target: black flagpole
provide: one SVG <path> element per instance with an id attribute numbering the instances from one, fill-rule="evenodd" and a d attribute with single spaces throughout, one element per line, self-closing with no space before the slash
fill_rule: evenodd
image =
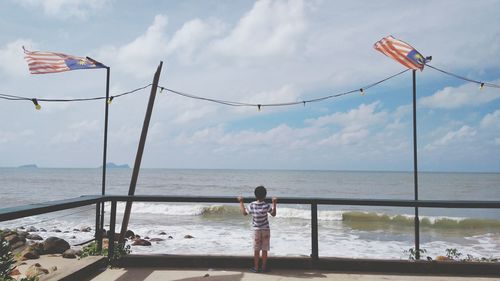
<path id="1" fill-rule="evenodd" d="M 103 155 L 102 178 L 102 193 L 103 197 L 105 195 L 106 183 L 106 174 L 107 152 L 107 146 L 108 128 L 109 102 L 109 93 L 110 71 L 110 67 L 106 66 L 106 72 L 107 70 L 106 79 L 106 90 L 105 109 L 105 113 L 104 136 Z M 100 228 L 104 230 L 104 203 L 103 201 L 101 208 L 102 212 L 101 213 L 101 217 L 100 221 L 101 223 Z"/>
<path id="2" fill-rule="evenodd" d="M 104 132 L 103 156 L 102 173 L 102 195 L 105 196 L 106 184 L 106 173 L 107 151 L 108 125 L 109 107 L 109 96 L 110 74 L 110 67 L 103 64 L 89 57 L 86 57 L 87 59 L 92 61 L 97 65 L 103 65 L 106 69 L 106 90 L 105 109 Z M 105 214 L 104 205 L 102 201 L 100 209 L 100 218 L 98 223 L 95 225 L 100 227 L 96 231 L 95 238 L 97 242 L 98 248 L 100 251 L 102 248 L 102 231 L 104 228 L 104 212 Z"/>
<path id="3" fill-rule="evenodd" d="M 418 176 L 417 153 L 417 137 L 416 114 L 416 70 L 412 70 L 413 82 L 413 136 L 414 172 L 414 200 L 417 201 L 418 199 Z M 419 223 L 419 218 L 418 207 L 415 207 L 414 230 L 415 228 L 415 256 L 417 260 L 420 259 L 420 246 Z"/>

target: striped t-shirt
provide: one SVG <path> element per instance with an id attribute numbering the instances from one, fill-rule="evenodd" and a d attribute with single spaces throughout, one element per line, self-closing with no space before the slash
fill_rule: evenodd
<path id="1" fill-rule="evenodd" d="M 250 203 L 248 209 L 248 213 L 252 215 L 253 219 L 252 224 L 254 229 L 269 229 L 268 215 L 266 214 L 272 211 L 272 208 L 270 204 L 263 201 L 255 201 Z"/>

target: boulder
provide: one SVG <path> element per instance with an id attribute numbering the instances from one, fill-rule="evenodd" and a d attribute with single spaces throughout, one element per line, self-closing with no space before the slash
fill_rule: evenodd
<path id="1" fill-rule="evenodd" d="M 163 241 L 166 239 L 158 238 L 153 238 L 148 241 L 153 242 L 158 242 Z"/>
<path id="2" fill-rule="evenodd" d="M 143 239 L 137 239 L 131 244 L 134 246 L 151 246 L 151 242 L 148 241 Z"/>
<path id="3" fill-rule="evenodd" d="M 79 230 L 82 232 L 89 232 L 93 229 L 92 228 L 87 226 L 88 227 L 83 227 Z"/>
<path id="4" fill-rule="evenodd" d="M 4 238 L 9 244 L 12 250 L 17 249 L 25 245 L 26 243 L 26 238 L 22 236 L 20 236 L 16 233 L 14 232 L 10 232 L 9 235 L 4 237 Z"/>
<path id="5" fill-rule="evenodd" d="M 38 259 L 41 254 L 43 254 L 43 247 L 42 243 L 34 243 L 25 248 L 20 254 L 21 257 L 20 260 L 34 259 Z"/>
<path id="6" fill-rule="evenodd" d="M 77 253 L 77 251 L 72 249 L 69 249 L 65 251 L 62 255 L 63 258 L 72 259 L 77 258 L 78 251 Z"/>
<path id="7" fill-rule="evenodd" d="M 173 239 L 173 237 L 172 236 L 168 236 L 168 239 Z"/>
<path id="8" fill-rule="evenodd" d="M 159 233 L 159 235 L 166 235 L 168 233 L 166 233 L 162 231 L 162 232 Z"/>
<path id="9" fill-rule="evenodd" d="M 47 232 L 47 230 L 43 228 L 40 228 L 39 231 L 42 232 Z"/>
<path id="10" fill-rule="evenodd" d="M 194 237 L 188 234 L 189 235 L 185 235 L 184 238 L 186 239 L 190 239 L 194 238 Z"/>
<path id="11" fill-rule="evenodd" d="M 30 235 L 26 236 L 27 239 L 34 240 L 42 240 L 44 239 L 40 236 L 36 234 L 28 234 Z"/>
<path id="12" fill-rule="evenodd" d="M 150 240 L 150 237 L 149 236 L 145 236 L 144 239 L 149 240 Z"/>
<path id="13" fill-rule="evenodd" d="M 38 263 L 35 264 L 31 265 L 27 270 L 25 274 L 27 278 L 35 278 L 42 275 L 50 273 L 48 272 L 50 271 L 44 268 Z"/>
<path id="14" fill-rule="evenodd" d="M 48 237 L 43 243 L 44 254 L 60 254 L 70 248 L 70 246 L 68 242 L 60 238 L 56 237 Z"/>
<path id="15" fill-rule="evenodd" d="M 29 234 L 28 232 L 24 231 L 19 231 L 18 230 L 17 235 L 22 238 L 26 238 Z"/>
<path id="16" fill-rule="evenodd" d="M 15 268 L 15 269 L 11 271 L 10 276 L 14 276 L 21 275 L 21 271 L 20 273 L 19 269 Z"/>
<path id="17" fill-rule="evenodd" d="M 135 237 L 135 233 L 131 230 L 127 230 L 125 234 L 125 237 L 128 238 L 133 238 Z"/>
<path id="18" fill-rule="evenodd" d="M 58 233 L 62 232 L 62 231 L 58 229 L 55 229 L 51 231 L 54 232 Z"/>
<path id="19" fill-rule="evenodd" d="M 31 226 L 25 230 L 28 232 L 38 232 L 38 229 L 33 226 Z"/>

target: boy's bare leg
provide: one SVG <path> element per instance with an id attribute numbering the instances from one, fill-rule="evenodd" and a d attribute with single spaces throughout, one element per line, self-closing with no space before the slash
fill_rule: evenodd
<path id="1" fill-rule="evenodd" d="M 260 250 L 254 250 L 254 269 L 257 270 L 259 269 L 259 264 L 260 254 Z M 266 251 L 266 255 L 267 257 L 267 253 Z M 264 250 L 263 253 L 264 255 Z"/>
<path id="2" fill-rule="evenodd" d="M 267 256 L 268 252 L 266 250 L 262 250 L 262 271 L 265 271 L 267 268 Z"/>

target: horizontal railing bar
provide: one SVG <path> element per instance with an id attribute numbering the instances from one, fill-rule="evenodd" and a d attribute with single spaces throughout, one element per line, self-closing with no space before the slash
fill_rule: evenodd
<path id="1" fill-rule="evenodd" d="M 10 220 L 26 217 L 59 211 L 93 204 L 104 201 L 106 199 L 100 195 L 87 195 L 79 197 L 68 199 L 38 203 L 26 205 L 21 206 L 11 207 L 0 209 L 0 222 Z"/>
<path id="2" fill-rule="evenodd" d="M 98 195 L 87 195 L 80 197 L 62 200 L 27 205 L 0 209 L 0 221 L 4 221 L 74 208 L 97 203 L 111 201 L 124 202 L 128 201 L 135 202 L 184 203 L 237 203 L 236 197 L 228 196 L 220 196 L 216 197 L 208 196 L 178 196 L 146 195 L 124 196 L 108 195 L 104 196 Z M 283 204 L 297 204 L 338 205 L 363 206 L 407 207 L 438 208 L 481 208 L 485 209 L 496 208 L 500 208 L 500 201 L 465 201 L 433 200 L 419 200 L 379 199 L 360 199 L 338 198 L 287 197 L 278 197 L 278 203 Z M 249 202 L 254 201 L 254 198 L 248 197 L 243 200 Z"/>
<path id="3" fill-rule="evenodd" d="M 371 199 L 327 198 L 295 197 L 278 197 L 278 203 L 287 204 L 308 204 L 329 205 L 374 206 L 403 207 L 418 207 L 441 208 L 500 208 L 500 201 L 459 201 L 437 200 L 418 200 L 378 199 Z M 237 203 L 236 197 L 226 196 L 213 197 L 207 196 L 173 196 L 151 195 L 136 195 L 134 196 L 107 196 L 107 201 L 112 200 L 121 201 L 144 202 L 174 202 L 178 203 L 182 202 L 191 203 Z M 256 199 L 249 197 L 244 199 L 245 202 L 250 202 Z"/>

